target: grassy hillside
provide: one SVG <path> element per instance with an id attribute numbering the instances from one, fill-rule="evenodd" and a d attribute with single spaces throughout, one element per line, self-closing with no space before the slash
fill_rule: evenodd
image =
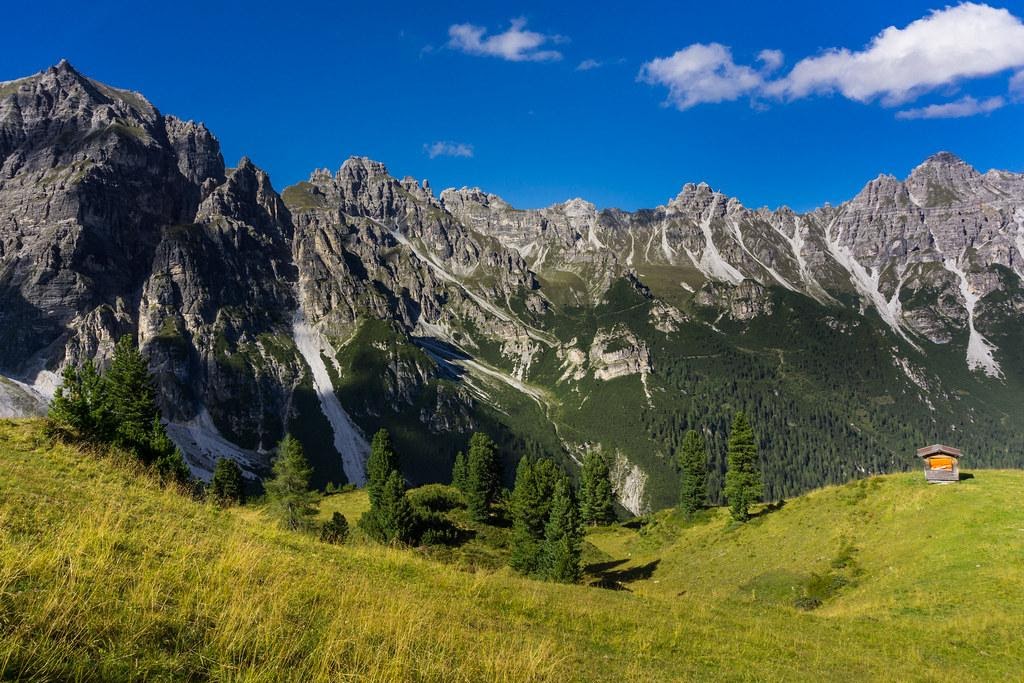
<path id="1" fill-rule="evenodd" d="M 1019 634 L 1024 626 L 1024 472 L 983 471 L 955 486 L 928 487 L 920 474 L 888 476 L 816 491 L 735 527 L 721 510 L 710 510 L 688 524 L 669 512 L 591 533 L 588 581 L 625 590 L 545 584 L 519 578 L 505 569 L 435 561 L 417 550 L 388 549 L 359 543 L 336 547 L 273 527 L 256 507 L 222 511 L 160 488 L 118 460 L 47 443 L 37 422 L 0 421 L 0 677 L 33 680 L 560 680 L 789 680 L 802 678 L 931 680 L 1010 677 L 1018 673 L 1024 650 Z M 323 514 L 338 508 L 355 517 L 363 503 L 359 492 L 328 497 Z"/>

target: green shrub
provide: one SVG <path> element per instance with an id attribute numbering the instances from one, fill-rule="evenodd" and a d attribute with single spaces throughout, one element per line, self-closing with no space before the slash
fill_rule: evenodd
<path id="1" fill-rule="evenodd" d="M 342 544 L 347 541 L 349 534 L 349 525 L 347 519 L 339 512 L 335 511 L 330 519 L 322 525 L 320 533 L 320 541 L 333 544 Z"/>
<path id="2" fill-rule="evenodd" d="M 465 502 L 460 491 L 453 487 L 441 484 L 430 484 L 411 490 L 407 494 L 411 504 L 421 512 L 434 512 L 443 513 L 458 508 L 465 508 Z"/>

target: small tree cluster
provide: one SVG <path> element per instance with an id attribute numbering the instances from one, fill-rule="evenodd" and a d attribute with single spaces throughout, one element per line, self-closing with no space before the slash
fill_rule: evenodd
<path id="1" fill-rule="evenodd" d="M 577 504 L 567 477 L 552 461 L 545 459 L 534 461 L 525 456 L 518 464 L 515 484 L 510 503 L 513 521 L 511 544 L 510 565 L 519 572 L 559 581 L 576 582 L 580 575 L 580 560 L 582 533 Z"/>
<path id="2" fill-rule="evenodd" d="M 727 468 L 724 491 L 733 518 L 738 521 L 747 521 L 750 516 L 749 509 L 752 504 L 759 502 L 763 494 L 763 485 L 758 462 L 757 449 L 753 432 L 746 416 L 742 411 L 738 411 L 734 418 L 728 440 L 727 451 Z"/>
<path id="3" fill-rule="evenodd" d="M 398 459 L 392 448 L 389 434 L 384 428 L 374 435 L 367 467 L 367 491 L 371 508 L 360 517 L 359 525 L 368 536 L 381 542 L 412 543 L 416 534 L 417 518 L 415 511 L 406 496 L 404 479 L 398 469 Z"/>
<path id="4" fill-rule="evenodd" d="M 48 415 L 48 429 L 65 438 L 114 445 L 133 454 L 144 463 L 153 467 L 164 481 L 188 482 L 190 473 L 181 454 L 167 435 L 156 404 L 156 390 L 146 362 L 130 336 L 124 336 L 117 342 L 109 369 L 101 375 L 91 361 L 78 366 L 69 363 L 64 369 L 62 386 L 56 390 Z"/>
<path id="5" fill-rule="evenodd" d="M 690 515 L 701 509 L 705 505 L 707 497 L 707 463 L 708 457 L 706 444 L 702 436 L 694 430 L 688 430 L 684 437 L 679 458 L 679 463 L 681 470 L 681 479 L 679 503 L 679 507 L 685 514 Z"/>
<path id="6" fill-rule="evenodd" d="M 615 521 L 614 494 L 608 466 L 603 457 L 595 450 L 589 450 L 586 455 L 583 463 L 580 486 L 580 515 L 583 523 L 591 525 L 602 525 L 609 524 Z"/>
<path id="7" fill-rule="evenodd" d="M 288 433 L 278 446 L 278 453 L 273 465 L 273 477 L 265 483 L 269 513 L 285 528 L 292 530 L 305 530 L 309 528 L 317 511 L 316 505 L 320 496 L 314 491 L 310 490 L 309 485 L 312 469 L 305 457 L 301 443 Z"/>

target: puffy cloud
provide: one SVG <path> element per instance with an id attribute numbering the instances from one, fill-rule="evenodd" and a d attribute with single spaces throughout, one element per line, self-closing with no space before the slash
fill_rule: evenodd
<path id="1" fill-rule="evenodd" d="M 763 76 L 751 67 L 734 64 L 730 48 L 717 43 L 704 44 L 694 44 L 675 53 L 669 57 L 655 59 L 643 65 L 638 76 L 639 80 L 648 84 L 665 86 L 669 89 L 668 101 L 681 111 L 702 103 L 715 103 L 735 100 L 744 95 L 752 93 L 763 86 Z"/>
<path id="2" fill-rule="evenodd" d="M 431 160 L 440 157 L 449 157 L 472 158 L 474 154 L 473 146 L 465 143 L 460 143 L 445 141 L 438 141 L 424 145 L 424 150 Z"/>
<path id="3" fill-rule="evenodd" d="M 602 66 L 602 62 L 594 59 L 584 59 L 576 68 L 577 71 L 587 71 L 598 68 Z"/>
<path id="4" fill-rule="evenodd" d="M 768 92 L 790 98 L 800 98 L 816 93 L 839 92 L 850 99 L 865 102 L 881 97 L 884 104 L 893 105 L 911 101 L 924 92 L 966 79 L 987 76 L 1024 64 L 1024 24 L 1007 10 L 974 3 L 964 3 L 957 6 L 935 11 L 903 28 L 889 27 L 876 36 L 864 50 L 833 49 L 798 62 L 786 77 L 767 87 Z"/>
<path id="5" fill-rule="evenodd" d="M 783 54 L 777 50 L 762 50 L 757 56 L 761 68 L 735 63 L 729 48 L 719 44 L 693 44 L 668 57 L 655 59 L 643 65 L 638 77 L 643 82 L 668 88 L 668 101 L 682 111 L 698 104 L 731 101 L 746 96 L 755 102 L 764 97 L 793 100 L 821 94 L 839 93 L 856 102 L 880 101 L 885 107 L 909 103 L 927 92 L 956 85 L 970 79 L 986 77 L 1012 69 L 1019 70 L 1010 80 L 1010 95 L 1015 101 L 1024 97 L 1024 23 L 1007 10 L 970 2 L 932 12 L 902 28 L 887 27 L 860 51 L 837 47 L 798 61 L 788 73 L 774 78 L 769 77 L 783 65 Z M 900 118 L 930 118 L 964 116 L 993 111 L 1006 103 L 1001 97 L 978 101 L 969 96 L 955 102 L 901 111 Z"/>
<path id="6" fill-rule="evenodd" d="M 470 23 L 456 24 L 449 27 L 449 38 L 448 47 L 471 55 L 499 57 L 508 61 L 552 61 L 561 59 L 562 55 L 558 50 L 540 49 L 548 43 L 558 43 L 566 41 L 562 36 L 545 34 L 526 30 L 526 21 L 523 17 L 511 20 L 509 29 L 502 33 L 487 35 L 487 29 Z"/>
<path id="7" fill-rule="evenodd" d="M 757 58 L 762 64 L 765 72 L 772 72 L 778 69 L 784 63 L 784 54 L 781 50 L 769 49 L 764 49 L 758 54 Z"/>
<path id="8" fill-rule="evenodd" d="M 896 113 L 896 118 L 903 119 L 927 119 L 950 118 L 962 118 L 991 112 L 1004 106 L 1005 102 L 1004 98 L 999 96 L 980 100 L 968 95 L 955 101 L 941 104 L 934 104 L 919 108 L 914 108 L 900 111 Z"/>

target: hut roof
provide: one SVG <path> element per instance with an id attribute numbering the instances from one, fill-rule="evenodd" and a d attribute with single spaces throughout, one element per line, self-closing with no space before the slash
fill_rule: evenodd
<path id="1" fill-rule="evenodd" d="M 953 447 L 940 444 L 936 444 L 930 446 L 918 449 L 917 454 L 918 457 L 924 458 L 936 455 L 946 455 L 958 458 L 962 457 L 962 454 L 960 450 Z"/>

